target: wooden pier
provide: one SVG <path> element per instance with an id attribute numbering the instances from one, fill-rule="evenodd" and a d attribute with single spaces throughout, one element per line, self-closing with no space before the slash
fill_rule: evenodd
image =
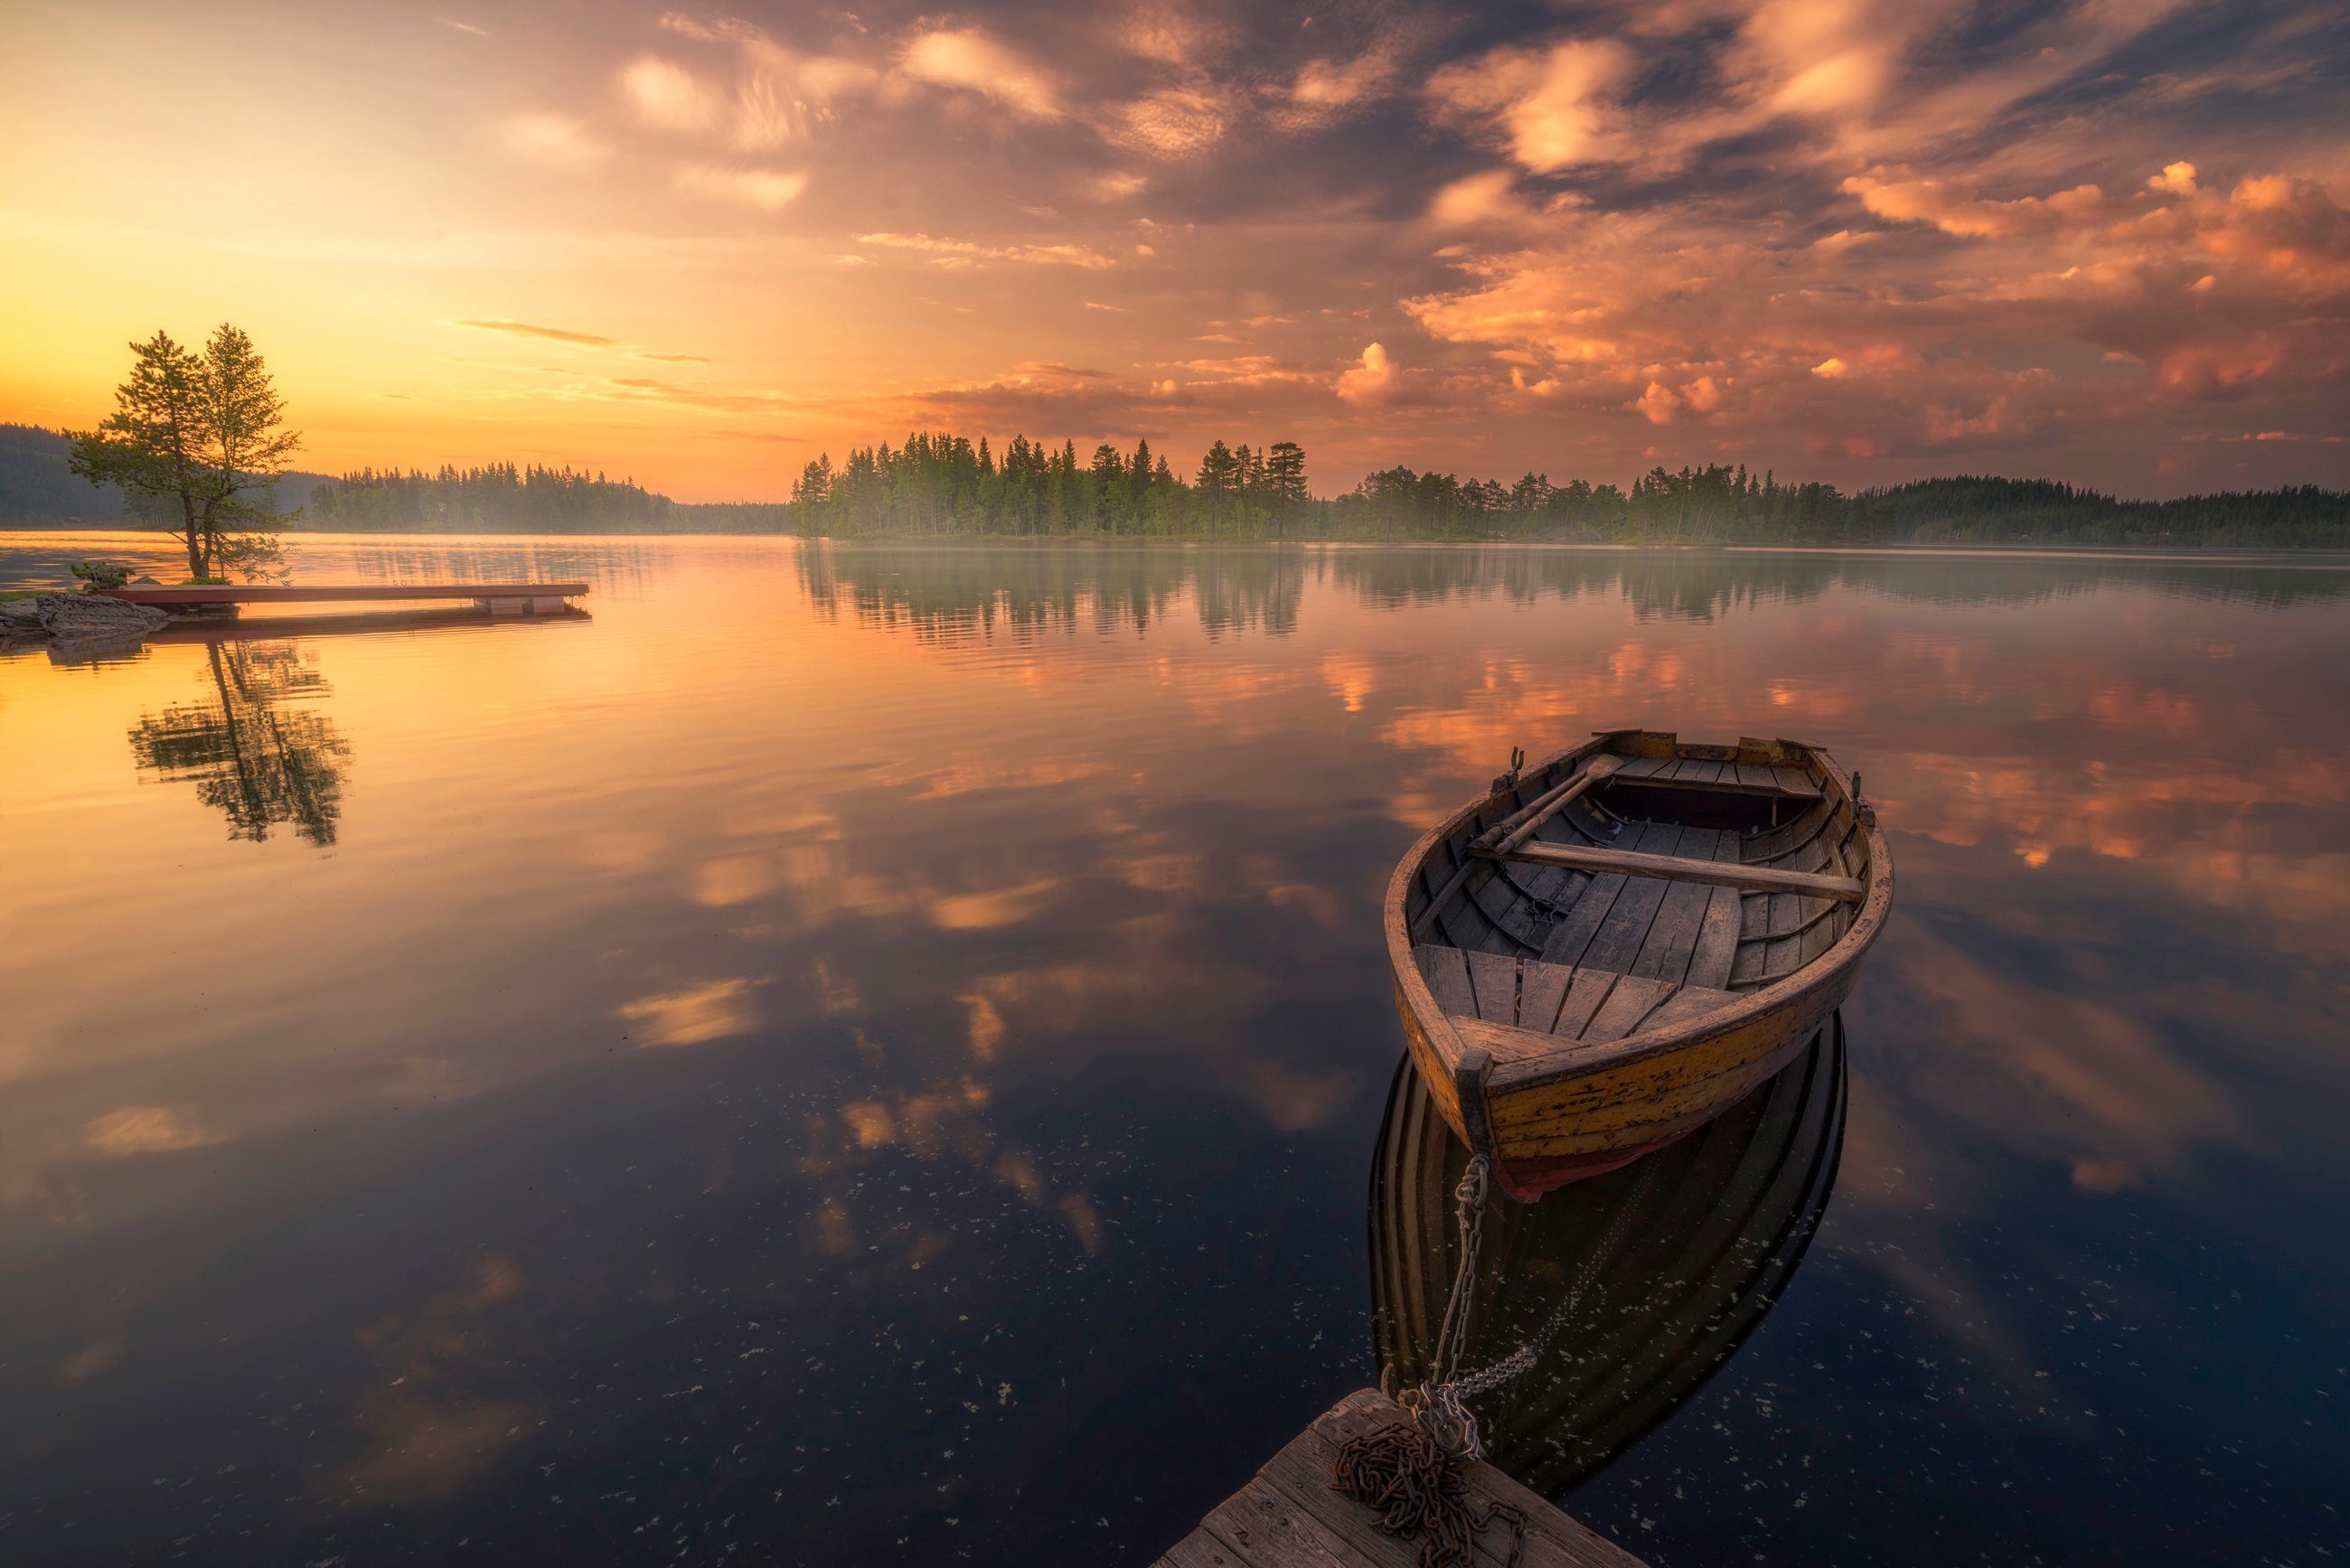
<path id="1" fill-rule="evenodd" d="M 285 585 L 190 585 L 136 587 L 93 590 L 98 596 L 166 609 L 233 611 L 240 606 L 324 602 L 385 602 L 427 600 L 471 600 L 494 614 L 545 614 L 564 611 L 567 600 L 588 594 L 587 582 L 545 583 L 354 584 L 307 586 Z"/>
<path id="2" fill-rule="evenodd" d="M 1245 1486 L 1208 1515 L 1199 1528 L 1156 1561 L 1155 1568 L 1414 1568 L 1419 1544 L 1382 1532 L 1370 1508 L 1329 1488 L 1339 1447 L 1360 1433 L 1407 1418 L 1400 1408 L 1377 1391 L 1366 1389 L 1347 1397 L 1276 1454 Z M 1522 1568 L 1646 1568 L 1641 1561 L 1576 1521 L 1492 1466 L 1480 1463 L 1470 1473 L 1471 1500 L 1480 1511 L 1495 1501 L 1513 1504 L 1527 1520 Z M 1498 1568 L 1506 1559 L 1512 1537 L 1499 1524 L 1477 1539 L 1478 1568 Z"/>

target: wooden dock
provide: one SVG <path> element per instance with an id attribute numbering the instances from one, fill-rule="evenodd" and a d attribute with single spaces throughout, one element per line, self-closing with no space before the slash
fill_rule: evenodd
<path id="1" fill-rule="evenodd" d="M 93 590 L 97 596 L 167 609 L 234 609 L 239 606 L 326 602 L 384 602 L 430 600 L 472 600 L 494 614 L 557 613 L 567 607 L 565 601 L 588 594 L 588 582 L 543 583 L 350 584 L 339 585 L 182 585 L 125 587 Z"/>
<path id="2" fill-rule="evenodd" d="M 1339 1447 L 1364 1431 L 1407 1418 L 1399 1407 L 1377 1391 L 1366 1389 L 1347 1397 L 1276 1454 L 1245 1486 L 1208 1515 L 1199 1528 L 1156 1561 L 1155 1568 L 1414 1568 L 1419 1544 L 1382 1532 L 1370 1508 L 1329 1488 Z M 1640 1560 L 1565 1515 L 1535 1493 L 1488 1464 L 1478 1464 L 1470 1474 L 1471 1495 L 1479 1511 L 1496 1501 L 1516 1505 L 1527 1519 L 1523 1568 L 1646 1568 Z M 1512 1536 L 1499 1525 L 1477 1538 L 1476 1558 L 1480 1568 L 1498 1568 L 1506 1559 Z"/>

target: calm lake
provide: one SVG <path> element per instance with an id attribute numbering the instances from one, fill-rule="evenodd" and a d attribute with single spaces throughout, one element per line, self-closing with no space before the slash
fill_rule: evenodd
<path id="1" fill-rule="evenodd" d="M 1858 771 L 1892 836 L 1901 888 L 1845 1020 L 1849 1105 L 1803 1152 L 1834 1183 L 1809 1248 L 1733 1357 L 1650 1432 L 1565 1492 L 1569 1511 L 1657 1563 L 2307 1562 L 2350 1549 L 2340 1498 L 2350 1401 L 2350 572 L 2342 562 L 1470 549 L 893 549 L 745 539 L 308 538 L 292 542 L 303 580 L 585 577 L 595 587 L 576 618 L 245 621 L 84 663 L 0 654 L 0 1559 L 19 1563 L 1149 1563 L 1324 1407 L 1377 1377 L 1368 1199 L 1400 1037 L 1377 930 L 1377 898 L 1400 851 L 1507 763 L 1619 725 L 1820 742 Z M 102 552 L 175 573 L 153 536 L 0 535 L 0 586 L 63 580 L 66 560 Z"/>

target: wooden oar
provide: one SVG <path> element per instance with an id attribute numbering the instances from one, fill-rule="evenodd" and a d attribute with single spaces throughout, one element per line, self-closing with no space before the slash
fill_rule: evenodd
<path id="1" fill-rule="evenodd" d="M 1530 838 L 1544 822 L 1595 785 L 1614 775 L 1624 764 L 1624 759 L 1612 754 L 1596 756 L 1577 776 L 1556 787 L 1533 804 L 1513 823 L 1503 825 L 1505 835 L 1492 846 L 1497 853 L 1507 854 Z"/>
<path id="2" fill-rule="evenodd" d="M 1482 836 L 1472 853 L 1496 855 L 1514 850 L 1556 812 L 1596 784 L 1611 776 L 1624 765 L 1624 759 L 1610 753 L 1594 757 L 1587 766 Z M 1412 922 L 1409 934 L 1416 942 L 1434 924 L 1439 909 L 1457 893 L 1474 865 L 1473 859 L 1462 865 Z M 1507 835 L 1494 844 L 1495 835 Z"/>

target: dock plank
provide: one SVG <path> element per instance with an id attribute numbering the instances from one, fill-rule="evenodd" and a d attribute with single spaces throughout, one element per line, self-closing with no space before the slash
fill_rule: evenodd
<path id="1" fill-rule="evenodd" d="M 382 602 L 415 600 L 568 598 L 587 596 L 591 585 L 583 581 L 562 582 L 393 584 L 384 583 L 304 585 L 161 585 L 91 590 L 95 596 L 160 607 L 224 604 L 246 605 L 328 602 Z"/>
<path id="2" fill-rule="evenodd" d="M 1208 1516 L 1201 1527 L 1258 1568 L 1347 1568 L 1359 1560 L 1347 1543 L 1319 1521 L 1295 1497 L 1269 1485 L 1261 1472 Z M 1283 1463 L 1289 1451 L 1285 1448 L 1267 1467 Z"/>
<path id="3" fill-rule="evenodd" d="M 1154 1568 L 1414 1568 L 1419 1542 L 1384 1532 L 1369 1507 L 1329 1487 L 1339 1448 L 1357 1435 L 1406 1418 L 1400 1409 L 1377 1391 L 1366 1389 L 1347 1397 L 1279 1451 L 1239 1491 L 1211 1513 L 1200 1528 L 1157 1560 Z M 1468 1473 L 1471 1505 L 1481 1513 L 1494 1501 L 1508 1503 L 1524 1513 L 1527 1537 L 1521 1568 L 1644 1568 L 1641 1561 L 1580 1523 L 1490 1464 L 1479 1463 Z M 1473 1554 L 1479 1568 L 1503 1568 L 1512 1535 L 1498 1524 L 1477 1536 Z"/>

